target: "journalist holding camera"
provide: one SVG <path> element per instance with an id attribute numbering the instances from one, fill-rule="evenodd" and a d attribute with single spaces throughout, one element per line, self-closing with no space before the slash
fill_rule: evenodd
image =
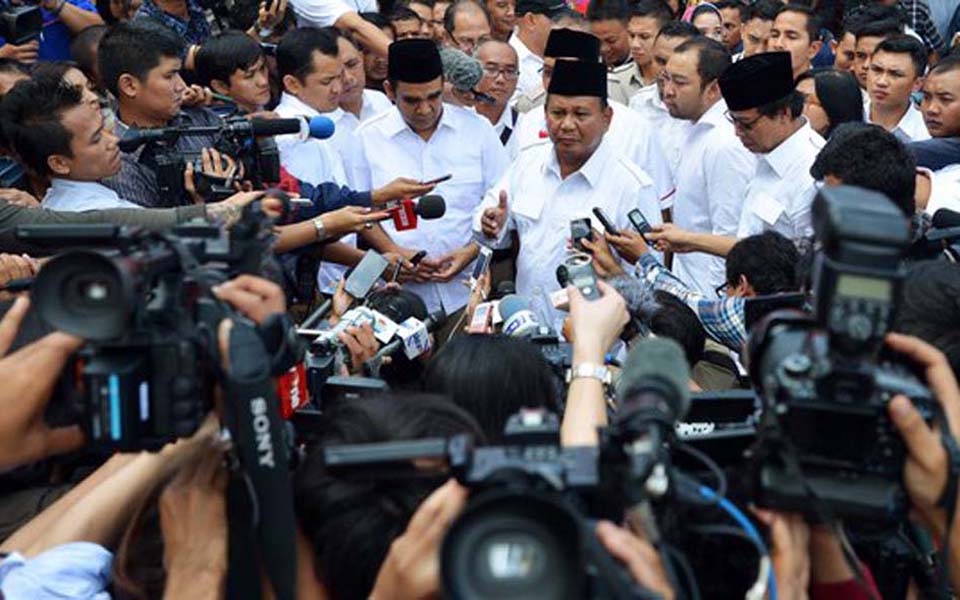
<path id="1" fill-rule="evenodd" d="M 573 35 L 590 44 L 553 63 L 541 110 L 512 100 L 496 130 L 474 110 L 444 102 L 445 71 L 437 41 L 378 29 L 342 1 L 98 3 L 110 27 L 80 2 L 0 7 L 2 95 L 0 105 L 0 405 L 0 596 L 11 599 L 120 598 L 788 599 L 950 598 L 960 589 L 960 265 L 960 216 L 951 210 L 950 170 L 920 171 L 898 125 L 839 123 L 824 140 L 810 124 L 851 99 L 828 86 L 805 95 L 795 90 L 792 49 L 738 58 L 690 24 L 646 17 L 683 11 L 642 6 L 632 18 L 624 0 L 591 0 L 586 34 L 564 3 L 519 3 L 513 75 L 465 54 L 463 66 L 481 78 L 539 80 L 544 50 Z M 656 81 L 636 81 L 628 106 L 608 98 L 609 69 L 628 71 L 629 64 L 603 65 L 591 49 L 638 38 L 663 72 Z M 910 126 L 944 132 L 955 61 L 947 56 L 933 70 Z M 791 5 L 774 10 L 776 36 L 818 43 L 828 11 Z M 424 21 L 455 14 L 458 27 L 487 27 L 489 4 L 430 2 L 402 8 Z M 675 192 L 657 200 L 652 178 L 619 141 L 639 138 Z M 386 94 L 363 88 L 362 53 L 387 56 Z M 78 33 L 76 64 L 50 48 Z M 504 150 L 512 132 L 529 142 L 516 158 Z M 850 32 L 869 63 L 869 36 Z M 737 187 L 728 184 L 735 154 Z"/>

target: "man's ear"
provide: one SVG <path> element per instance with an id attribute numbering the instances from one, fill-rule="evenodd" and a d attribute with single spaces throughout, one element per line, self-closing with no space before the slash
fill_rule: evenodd
<path id="1" fill-rule="evenodd" d="M 808 50 L 808 57 L 812 60 L 819 52 L 822 47 L 823 42 L 818 40 L 813 42 L 810 46 Z"/>
<path id="2" fill-rule="evenodd" d="M 282 83 L 284 90 L 293 95 L 298 95 L 302 89 L 302 84 L 294 75 L 288 74 L 283 76 Z"/>
<path id="3" fill-rule="evenodd" d="M 141 83 L 134 75 L 127 73 L 119 75 L 117 86 L 121 96 L 129 98 L 135 98 L 139 92 L 141 87 Z"/>
<path id="4" fill-rule="evenodd" d="M 216 79 L 212 79 L 210 83 L 210 88 L 215 92 L 222 95 L 229 96 L 229 85 L 220 80 Z"/>
<path id="5" fill-rule="evenodd" d="M 54 176 L 66 176 L 70 174 L 71 170 L 71 159 L 65 156 L 57 154 L 54 154 L 47 157 L 47 166 Z"/>
<path id="6" fill-rule="evenodd" d="M 388 80 L 383 81 L 383 87 L 384 91 L 388 98 L 391 102 L 396 103 L 395 91 L 392 86 L 391 82 Z"/>
<path id="7" fill-rule="evenodd" d="M 739 280 L 738 284 L 741 289 L 743 297 L 754 297 L 758 295 L 747 278 L 745 274 L 741 274 Z"/>
<path id="8" fill-rule="evenodd" d="M 917 77 L 912 88 L 912 92 L 917 92 L 922 90 L 924 82 L 925 82 L 925 78 L 921 76 L 922 77 Z"/>

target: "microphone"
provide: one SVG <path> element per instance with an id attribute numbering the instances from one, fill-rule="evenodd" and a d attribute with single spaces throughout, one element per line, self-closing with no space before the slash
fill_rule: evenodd
<path id="1" fill-rule="evenodd" d="M 249 128 L 251 135 L 256 137 L 265 136 L 287 135 L 291 134 L 296 135 L 298 140 L 302 141 L 309 138 L 326 139 L 332 136 L 335 131 L 335 123 L 327 117 L 322 116 L 304 117 L 269 119 L 256 118 L 249 120 Z M 238 126 L 235 130 L 245 130 L 246 128 L 238 121 Z"/>
<path id="2" fill-rule="evenodd" d="M 443 68 L 444 79 L 450 83 L 456 90 L 464 92 L 471 91 L 483 79 L 483 69 L 480 62 L 459 50 L 451 48 L 441 48 L 440 55 Z"/>
<path id="3" fill-rule="evenodd" d="M 516 287 L 514 281 L 506 280 L 499 283 L 492 297 L 496 299 L 502 299 L 509 295 L 516 294 Z"/>
<path id="4" fill-rule="evenodd" d="M 311 138 L 324 139 L 331 137 L 336 129 L 333 121 L 323 116 L 301 117 L 274 119 L 255 118 L 250 120 L 241 117 L 218 126 L 178 127 L 143 129 L 129 128 L 117 145 L 122 152 L 131 152 L 148 143 L 174 143 L 179 137 L 205 135 L 207 136 L 223 132 L 236 135 L 257 137 L 283 135 L 294 135 L 301 141 Z"/>
<path id="5" fill-rule="evenodd" d="M 395 230 L 403 231 L 417 228 L 418 216 L 429 221 L 444 216 L 446 207 L 443 197 L 436 195 L 425 195 L 415 202 L 412 198 L 388 204 L 385 208 L 392 214 Z"/>
<path id="6" fill-rule="evenodd" d="M 661 308 L 655 296 L 655 290 L 628 276 L 613 277 L 607 281 L 625 300 L 628 310 L 632 316 L 644 322 L 649 322 Z"/>
<path id="7" fill-rule="evenodd" d="M 527 299 L 514 293 L 503 297 L 500 301 L 498 309 L 503 322 L 502 334 L 513 337 L 530 337 L 539 331 L 540 325 Z"/>
<path id="8" fill-rule="evenodd" d="M 647 338 L 637 342 L 626 357 L 616 391 L 618 402 L 621 407 L 617 417 L 618 423 L 623 424 L 632 421 L 656 422 L 672 429 L 675 423 L 684 417 L 690 407 L 690 394 L 688 386 L 690 371 L 682 348 L 677 342 L 666 338 Z"/>
<path id="9" fill-rule="evenodd" d="M 932 227 L 936 229 L 940 229 L 960 227 L 960 212 L 955 211 L 943 208 L 941 208 L 935 212 L 932 218 Z"/>
<path id="10" fill-rule="evenodd" d="M 442 308 L 429 314 L 426 320 L 422 322 L 412 317 L 403 323 L 399 324 L 398 337 L 381 348 L 372 358 L 368 359 L 367 363 L 376 362 L 403 347 L 411 360 L 420 354 L 430 350 L 429 337 L 426 338 L 426 347 L 424 348 L 418 336 L 419 332 L 417 328 L 407 325 L 411 335 L 404 335 L 403 329 L 406 324 L 413 321 L 423 327 L 424 332 L 434 332 L 439 324 L 445 320 L 447 316 Z M 410 355 L 415 352 L 414 356 Z"/>

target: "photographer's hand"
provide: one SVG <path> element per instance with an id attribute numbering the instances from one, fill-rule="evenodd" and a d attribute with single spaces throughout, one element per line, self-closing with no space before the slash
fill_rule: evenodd
<path id="1" fill-rule="evenodd" d="M 260 277 L 245 274 L 239 276 L 213 288 L 214 293 L 218 298 L 227 302 L 237 310 L 260 325 L 271 315 L 277 313 L 282 313 L 286 311 L 286 299 L 282 288 L 271 281 Z"/>
<path id="2" fill-rule="evenodd" d="M 36 62 L 38 57 L 39 45 L 39 40 L 34 40 L 21 45 L 15 45 L 8 43 L 0 46 L 0 58 L 10 59 L 18 62 L 30 64 Z"/>
<path id="3" fill-rule="evenodd" d="M 811 570 L 810 547 L 810 528 L 801 514 L 780 512 L 754 508 L 753 512 L 759 521 L 767 526 L 769 530 L 771 543 L 770 553 L 779 597 L 788 600 L 804 600 L 807 596 Z"/>
<path id="4" fill-rule="evenodd" d="M 82 340 L 62 332 L 54 332 L 0 360 L 0 381 L 4 381 L 4 394 L 0 402 L 2 408 L 0 422 L 0 470 L 9 468 L 81 448 L 84 442 L 84 436 L 78 425 L 52 429 L 44 420 L 44 413 L 56 382 L 69 356 L 82 345 Z M 0 355 L 5 354 L 13 342 L 30 304 L 28 297 L 19 297 L 0 322 Z"/>
<path id="5" fill-rule="evenodd" d="M 467 490 L 452 479 L 431 494 L 420 506 L 409 522 L 406 531 L 392 542 L 387 556 L 379 571 L 374 587 L 369 597 L 372 600 L 393 600 L 437 597 L 440 592 L 440 564 L 439 549 L 444 536 L 453 521 L 463 509 L 467 500 Z"/>
<path id="6" fill-rule="evenodd" d="M 673 600 L 675 594 L 670 584 L 659 553 L 645 540 L 626 529 L 619 527 L 608 521 L 600 521 L 596 527 L 596 535 L 600 541 L 610 554 L 624 564 L 635 582 L 645 589 L 658 594 L 665 600 Z"/>
<path id="7" fill-rule="evenodd" d="M 32 194 L 16 188 L 0 188 L 0 200 L 4 201 L 10 204 L 31 208 L 40 208 L 40 203 Z"/>
<path id="8" fill-rule="evenodd" d="M 930 428 L 925 422 L 917 409 L 909 399 L 901 395 L 894 398 L 888 406 L 890 416 L 903 438 L 908 453 L 903 478 L 916 515 L 942 539 L 946 534 L 946 511 L 937 505 L 946 485 L 948 473 L 948 457 L 942 445 L 939 431 Z M 956 438 L 960 424 L 960 389 L 945 356 L 933 346 L 914 337 L 890 333 L 885 340 L 890 348 L 907 356 L 924 368 L 929 388 L 940 404 L 952 435 Z M 957 574 L 957 570 L 951 567 L 951 575 Z"/>
<path id="9" fill-rule="evenodd" d="M 379 344 L 369 323 L 364 323 L 358 327 L 354 326 L 348 327 L 337 335 L 337 339 L 348 348 L 350 356 L 349 370 L 351 374 L 356 374 L 361 372 L 364 363 L 375 355 L 379 349 Z"/>
<path id="10" fill-rule="evenodd" d="M 213 98 L 212 91 L 208 88 L 194 84 L 187 87 L 182 96 L 182 106 L 186 107 L 199 106 L 208 106 L 212 104 Z"/>
<path id="11" fill-rule="evenodd" d="M 206 206 L 206 213 L 208 220 L 222 223 L 224 226 L 229 227 L 236 223 L 241 218 L 244 207 L 264 196 L 264 191 L 251 191 L 249 192 L 239 192 L 220 202 L 208 204 Z"/>

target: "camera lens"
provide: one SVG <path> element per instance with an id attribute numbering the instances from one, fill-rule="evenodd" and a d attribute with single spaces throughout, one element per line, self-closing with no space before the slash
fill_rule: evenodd
<path id="1" fill-rule="evenodd" d="M 115 261 L 104 255 L 90 251 L 74 251 L 55 257 L 40 270 L 33 287 L 32 298 L 41 317 L 54 328 L 95 341 L 111 340 L 122 335 L 126 329 L 133 306 L 133 285 L 131 280 Z"/>
<path id="2" fill-rule="evenodd" d="M 578 598 L 581 592 L 584 566 L 580 553 L 580 538 L 576 515 L 558 499 L 527 490 L 522 494 L 499 491 L 490 491 L 472 500 L 465 512 L 451 528 L 443 544 L 441 566 L 445 596 L 455 598 L 541 599 Z"/>

